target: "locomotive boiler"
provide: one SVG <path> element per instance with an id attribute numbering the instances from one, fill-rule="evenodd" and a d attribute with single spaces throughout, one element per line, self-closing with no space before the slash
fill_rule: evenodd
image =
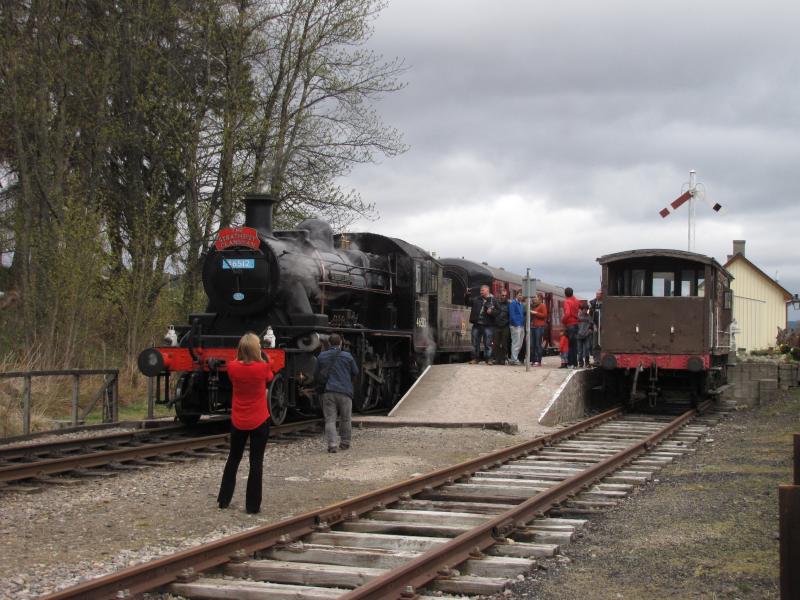
<path id="1" fill-rule="evenodd" d="M 667 390 L 675 390 L 688 395 L 694 406 L 701 397 L 711 394 L 725 382 L 730 342 L 733 294 L 731 288 L 732 275 L 713 258 L 685 251 L 644 249 L 610 254 L 597 259 L 602 268 L 603 305 L 600 315 L 599 340 L 601 348 L 601 366 L 604 371 L 604 390 L 615 398 L 624 397 L 630 405 L 645 399 L 654 406 Z"/>
<path id="2" fill-rule="evenodd" d="M 265 338 L 265 351 L 277 375 L 269 389 L 270 412 L 274 423 L 282 423 L 290 409 L 299 414 L 318 413 L 319 403 L 313 384 L 317 351 L 331 333 L 340 333 L 360 368 L 353 405 L 356 410 L 394 404 L 434 347 L 438 283 L 442 272 L 437 261 L 422 249 L 401 240 L 371 233 L 334 235 L 328 223 L 318 219 L 306 219 L 293 230 L 275 231 L 272 225 L 273 200 L 265 194 L 249 194 L 245 199 L 245 225 L 221 230 L 203 260 L 202 279 L 208 302 L 205 312 L 189 315 L 189 323 L 175 328 L 175 339 L 170 345 L 148 348 L 139 355 L 139 369 L 146 375 L 157 378 L 158 402 L 173 405 L 181 422 L 194 423 L 204 414 L 225 413 L 230 410 L 231 386 L 225 371 L 225 362 L 234 359 L 240 335 L 250 330 Z"/>

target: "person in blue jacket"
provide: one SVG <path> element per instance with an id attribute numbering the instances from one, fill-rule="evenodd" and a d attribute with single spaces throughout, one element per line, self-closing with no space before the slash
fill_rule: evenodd
<path id="1" fill-rule="evenodd" d="M 523 344 L 524 336 L 525 314 L 524 296 L 520 291 L 512 301 L 509 306 L 509 326 L 511 338 L 511 358 L 510 365 L 519 365 L 519 355 Z"/>
<path id="2" fill-rule="evenodd" d="M 351 441 L 351 430 L 352 400 L 354 392 L 353 379 L 360 373 L 351 353 L 342 349 L 342 337 L 334 332 L 329 338 L 330 348 L 320 353 L 317 362 L 314 381 L 318 382 L 324 380 L 324 385 L 321 389 L 321 401 L 325 422 L 325 436 L 329 453 L 336 453 L 338 449 L 345 450 L 350 449 Z M 339 421 L 339 435 L 340 439 L 337 443 L 337 416 Z"/>

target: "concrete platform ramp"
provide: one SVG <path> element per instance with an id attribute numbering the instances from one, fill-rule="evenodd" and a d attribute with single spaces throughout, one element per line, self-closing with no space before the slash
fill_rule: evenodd
<path id="1" fill-rule="evenodd" d="M 545 358 L 543 367 L 531 367 L 527 373 L 524 366 L 517 366 L 453 364 L 431 366 L 402 399 L 385 420 L 433 423 L 480 422 L 493 423 L 502 422 L 516 425 L 521 433 L 538 433 L 557 423 L 559 419 L 540 420 L 558 404 L 558 399 L 571 389 L 568 381 L 585 372 L 558 368 L 560 361 L 555 357 Z M 581 415 L 568 416 L 572 411 L 562 411 L 558 414 L 574 419 Z"/>

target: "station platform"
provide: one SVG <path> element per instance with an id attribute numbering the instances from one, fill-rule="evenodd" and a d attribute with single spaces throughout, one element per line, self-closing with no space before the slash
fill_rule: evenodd
<path id="1" fill-rule="evenodd" d="M 540 433 L 563 421 L 579 418 L 585 409 L 585 393 L 592 369 L 560 369 L 560 358 L 546 357 L 541 367 L 532 367 L 526 373 L 525 366 L 452 364 L 430 366 L 394 408 L 388 417 L 361 417 L 365 421 L 401 422 L 405 425 L 423 424 L 429 426 L 455 424 L 468 427 L 488 423 L 490 428 L 523 434 Z"/>

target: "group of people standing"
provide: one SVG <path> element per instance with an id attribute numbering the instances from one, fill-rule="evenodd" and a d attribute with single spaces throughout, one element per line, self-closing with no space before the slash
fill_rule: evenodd
<path id="1" fill-rule="evenodd" d="M 488 285 L 481 285 L 479 296 L 473 298 L 470 313 L 472 351 L 470 363 L 475 364 L 483 358 L 488 365 L 497 364 L 519 365 L 525 354 L 523 347 L 525 343 L 526 307 L 525 297 L 520 291 L 509 301 L 509 291 L 502 289 L 497 297 L 493 296 Z M 562 358 L 562 368 L 588 367 L 597 344 L 597 325 L 599 321 L 600 294 L 590 303 L 578 300 L 574 295 L 572 288 L 568 287 L 564 290 L 565 297 L 562 316 L 563 334 L 559 346 Z M 531 333 L 528 345 L 532 366 L 541 366 L 543 351 L 543 339 L 549 315 L 543 294 L 539 293 L 531 297 Z"/>
<path id="2" fill-rule="evenodd" d="M 526 311 L 525 298 L 519 291 L 514 299 L 509 300 L 507 290 L 502 290 L 497 298 L 492 295 L 488 285 L 482 285 L 478 296 L 472 302 L 470 317 L 472 328 L 472 353 L 470 363 L 475 364 L 482 358 L 481 345 L 484 349 L 483 356 L 487 364 L 502 364 L 519 365 L 525 340 Z M 540 366 L 542 359 L 542 342 L 548 315 L 548 311 L 542 294 L 537 294 L 531 300 L 531 338 L 530 343 L 531 361 L 534 366 Z"/>
<path id="3" fill-rule="evenodd" d="M 597 338 L 595 334 L 597 328 L 595 322 L 599 316 L 599 292 L 591 307 L 589 302 L 577 300 L 571 287 L 566 287 L 565 292 L 565 298 L 563 305 L 562 323 L 564 327 L 559 344 L 559 350 L 561 358 L 561 368 L 583 368 L 588 367 L 595 348 Z"/>

